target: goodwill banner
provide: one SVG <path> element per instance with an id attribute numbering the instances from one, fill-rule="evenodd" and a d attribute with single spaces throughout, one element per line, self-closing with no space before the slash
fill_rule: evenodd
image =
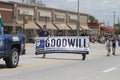
<path id="1" fill-rule="evenodd" d="M 54 53 L 57 52 L 55 53 L 60 52 L 76 52 L 85 51 L 89 51 L 89 37 L 85 36 L 80 36 L 82 37 L 78 36 L 60 36 L 56 37 L 38 37 L 34 40 L 36 40 L 36 51 L 40 53 L 45 52 L 50 53 L 48 52 L 53 53 Z"/>

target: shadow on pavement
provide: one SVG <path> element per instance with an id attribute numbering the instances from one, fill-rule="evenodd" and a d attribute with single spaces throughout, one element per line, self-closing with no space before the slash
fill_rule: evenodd
<path id="1" fill-rule="evenodd" d="M 60 58 L 56 57 L 58 58 L 47 57 L 43 58 L 41 56 L 39 57 L 32 57 L 35 58 L 43 59 L 47 59 L 51 60 L 49 59 L 53 60 L 51 59 L 58 60 L 83 60 L 80 58 L 81 59 L 76 58 L 78 59 L 72 58 Z"/>

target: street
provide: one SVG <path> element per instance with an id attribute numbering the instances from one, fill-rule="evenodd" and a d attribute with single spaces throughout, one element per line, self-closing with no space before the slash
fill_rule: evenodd
<path id="1" fill-rule="evenodd" d="M 46 58 L 44 59 L 42 59 L 42 55 L 35 55 L 35 45 L 33 44 L 28 44 L 27 42 L 26 47 L 26 55 L 21 56 L 19 64 L 17 68 L 6 68 L 5 64 L 3 60 L 0 60 L 0 80 L 120 80 L 120 75 L 119 77 L 120 71 L 120 63 L 119 65 L 120 59 L 120 47 L 117 46 L 116 53 L 117 55 L 115 56 L 111 54 L 109 57 L 106 56 L 107 52 L 105 49 L 105 44 L 101 44 L 97 43 L 93 44 L 92 42 L 90 45 L 90 54 L 88 55 L 87 56 L 85 61 L 81 60 L 82 58 L 82 56 L 78 54 L 65 54 L 61 53 L 51 54 L 47 54 Z"/>

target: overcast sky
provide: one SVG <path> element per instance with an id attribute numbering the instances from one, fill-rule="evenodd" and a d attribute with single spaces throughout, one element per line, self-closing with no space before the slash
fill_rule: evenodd
<path id="1" fill-rule="evenodd" d="M 114 12 L 113 14 L 114 10 L 116 12 L 115 16 L 116 14 L 116 22 L 115 20 L 116 24 L 118 22 L 118 18 L 120 18 L 120 1 L 118 0 L 79 0 L 79 2 L 80 10 L 78 10 L 82 13 L 86 13 L 94 16 L 100 21 L 98 22 L 105 22 L 106 24 L 111 26 L 112 24 L 113 26 L 113 18 Z M 73 11 L 77 12 L 77 7 L 78 9 L 77 4 L 78 6 L 78 0 L 43 0 L 41 1 L 47 5 L 47 7 L 57 8 L 60 9 Z M 19 1 L 17 0 L 12 0 L 15 1 Z M 4 1 L 6 1 L 4 0 L 2 0 Z M 7 1 L 9 0 L 6 0 Z"/>

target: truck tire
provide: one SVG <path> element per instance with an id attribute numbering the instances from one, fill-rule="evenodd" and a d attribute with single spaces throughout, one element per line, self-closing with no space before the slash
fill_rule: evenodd
<path id="1" fill-rule="evenodd" d="M 11 55 L 6 58 L 5 63 L 6 61 L 6 66 L 10 68 L 14 68 L 17 67 L 19 60 L 19 53 L 17 49 L 15 48 L 13 48 L 10 52 Z"/>
<path id="2" fill-rule="evenodd" d="M 85 60 L 86 58 L 86 54 L 84 54 L 86 53 L 82 54 L 82 60 Z"/>

